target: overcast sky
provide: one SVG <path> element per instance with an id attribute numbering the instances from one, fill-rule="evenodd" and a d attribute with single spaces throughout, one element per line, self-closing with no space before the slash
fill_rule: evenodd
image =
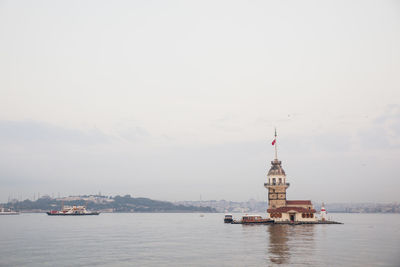
<path id="1" fill-rule="evenodd" d="M 263 184 L 273 156 L 272 140 L 275 125 L 278 130 L 278 153 L 291 185 L 287 192 L 289 199 L 311 199 L 316 202 L 377 202 L 400 201 L 400 1 L 394 1 L 148 1 L 0 1 L 0 202 L 7 201 L 8 197 L 32 198 L 35 193 L 61 195 L 92 194 L 100 191 L 104 194 L 126 194 L 169 201 L 182 200 L 221 199 L 240 201 L 249 199 L 266 200 L 267 194 Z"/>

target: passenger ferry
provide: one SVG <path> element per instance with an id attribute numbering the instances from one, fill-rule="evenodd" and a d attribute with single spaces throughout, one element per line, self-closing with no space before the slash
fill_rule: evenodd
<path id="1" fill-rule="evenodd" d="M 52 210 L 46 213 L 51 216 L 74 216 L 93 215 L 98 215 L 101 213 L 99 212 L 91 212 L 87 211 L 85 206 L 62 206 L 62 208 L 60 211 Z"/>

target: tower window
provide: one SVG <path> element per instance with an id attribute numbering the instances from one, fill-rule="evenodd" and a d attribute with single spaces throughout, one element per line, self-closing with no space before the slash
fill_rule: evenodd
<path id="1" fill-rule="evenodd" d="M 276 178 L 271 179 L 273 180 L 273 184 L 276 184 Z"/>
<path id="2" fill-rule="evenodd" d="M 282 178 L 279 178 L 279 184 L 283 183 L 282 182 Z"/>

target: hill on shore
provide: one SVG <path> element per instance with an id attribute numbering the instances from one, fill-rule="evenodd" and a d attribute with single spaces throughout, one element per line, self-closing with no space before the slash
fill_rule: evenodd
<path id="1" fill-rule="evenodd" d="M 207 207 L 200 207 L 176 204 L 170 202 L 154 200 L 147 198 L 135 198 L 128 195 L 111 197 L 96 195 L 92 195 L 88 196 L 82 196 L 58 198 L 43 197 L 35 201 L 30 200 L 18 201 L 14 201 L 7 203 L 1 204 L 1 206 L 22 212 L 42 212 L 52 210 L 59 210 L 62 204 L 70 206 L 86 205 L 88 210 L 107 212 L 189 212 L 201 212 L 205 213 L 216 212 L 215 208 Z"/>

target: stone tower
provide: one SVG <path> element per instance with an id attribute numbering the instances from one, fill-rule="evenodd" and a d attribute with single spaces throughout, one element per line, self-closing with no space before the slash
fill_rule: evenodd
<path id="1" fill-rule="evenodd" d="M 286 175 L 281 165 L 281 161 L 277 160 L 277 146 L 276 141 L 277 135 L 275 129 L 275 138 L 272 143 L 275 147 L 275 159 L 271 163 L 271 167 L 268 173 L 267 178 L 267 182 L 263 184 L 268 191 L 268 209 L 273 209 L 286 206 L 286 190 L 289 186 L 289 183 L 286 183 Z"/>

